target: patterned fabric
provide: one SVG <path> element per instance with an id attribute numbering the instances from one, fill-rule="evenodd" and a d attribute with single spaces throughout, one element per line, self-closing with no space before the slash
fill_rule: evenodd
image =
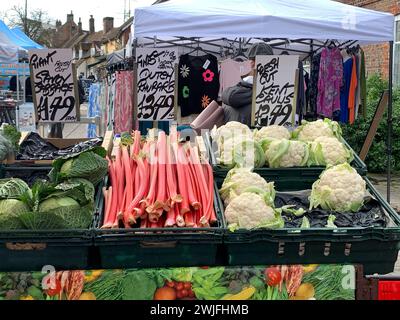
<path id="1" fill-rule="evenodd" d="M 133 81 L 134 77 L 132 71 L 122 71 L 116 73 L 116 82 L 114 114 L 114 129 L 115 133 L 130 132 L 133 128 L 133 87 Z"/>
<path id="2" fill-rule="evenodd" d="M 88 115 L 89 118 L 100 117 L 101 115 L 101 104 L 100 100 L 101 92 L 101 84 L 95 83 L 94 83 L 90 86 L 89 93 Z M 88 126 L 88 130 L 87 137 L 90 138 L 95 138 L 97 135 L 96 129 L 97 129 L 95 124 L 89 124 Z"/>
<path id="3" fill-rule="evenodd" d="M 179 65 L 178 86 L 178 101 L 181 111 L 181 117 L 187 117 L 191 115 L 199 115 L 213 100 L 218 101 L 218 93 L 220 88 L 219 84 L 218 61 L 216 57 L 210 54 L 202 56 L 194 56 L 186 54 L 180 57 Z"/>
<path id="4" fill-rule="evenodd" d="M 318 87 L 319 74 L 320 68 L 321 55 L 320 53 L 313 56 L 310 73 L 309 96 L 309 104 L 310 106 L 309 111 L 313 114 L 315 114 L 317 110 Z"/>
<path id="5" fill-rule="evenodd" d="M 353 67 L 353 60 L 354 59 L 350 58 L 344 62 L 343 66 L 344 68 L 343 85 L 341 89 L 341 101 L 340 122 L 343 123 L 348 123 L 349 117 L 349 107 L 348 103 L 349 99 L 350 87 L 351 78 Z"/>
<path id="6" fill-rule="evenodd" d="M 309 110 L 310 102 L 310 74 L 307 72 L 306 71 L 304 75 L 305 85 L 305 93 L 306 103 L 306 111 L 304 115 L 305 116 L 306 116 Z"/>
<path id="7" fill-rule="evenodd" d="M 107 105 L 104 119 L 105 121 L 106 129 L 107 127 L 109 131 L 113 129 L 114 117 L 114 101 L 116 89 L 116 76 L 117 75 L 113 74 L 108 78 L 107 93 Z"/>
<path id="8" fill-rule="evenodd" d="M 360 103 L 361 99 L 360 90 L 360 83 L 359 83 L 361 68 L 361 57 L 360 53 L 356 53 L 355 56 L 355 58 L 357 66 L 356 73 L 357 71 L 357 84 L 355 102 L 355 119 L 359 118 L 358 117 Z"/>
<path id="9" fill-rule="evenodd" d="M 304 69 L 302 61 L 299 61 L 299 72 L 298 87 L 296 112 L 299 117 L 299 122 L 301 122 L 303 118 L 306 114 L 306 107 L 305 84 Z"/>
<path id="10" fill-rule="evenodd" d="M 353 65 L 350 84 L 349 99 L 348 103 L 349 113 L 349 124 L 353 124 L 355 120 L 355 113 L 357 88 L 358 84 L 357 73 L 357 61 L 355 56 L 352 57 L 353 61 Z"/>
<path id="11" fill-rule="evenodd" d="M 342 56 L 340 50 L 337 48 L 330 49 L 324 48 L 321 53 L 321 57 L 319 74 L 318 85 L 317 111 L 319 115 L 330 118 L 332 118 L 333 112 L 340 110 L 340 89 L 342 85 L 343 73 L 343 65 Z"/>

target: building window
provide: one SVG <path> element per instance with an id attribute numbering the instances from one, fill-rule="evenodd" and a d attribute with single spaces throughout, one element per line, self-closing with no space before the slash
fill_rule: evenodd
<path id="1" fill-rule="evenodd" d="M 394 47 L 394 59 L 393 64 L 394 62 L 393 70 L 394 74 L 393 75 L 394 85 L 396 86 L 400 86 L 400 15 L 395 16 L 395 35 L 394 40 L 395 38 Z"/>

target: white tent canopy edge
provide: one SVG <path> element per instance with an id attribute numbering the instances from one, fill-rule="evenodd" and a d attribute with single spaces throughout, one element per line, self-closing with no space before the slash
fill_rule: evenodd
<path id="1" fill-rule="evenodd" d="M 309 0 L 305 1 L 291 0 L 218 0 L 171 0 L 161 4 L 135 9 L 134 33 L 136 38 L 149 37 L 170 37 L 179 36 L 183 37 L 230 38 L 242 37 L 253 38 L 258 37 L 262 38 L 313 39 L 357 40 L 361 43 L 376 43 L 393 41 L 394 33 L 394 16 L 390 14 L 356 7 L 329 0 Z"/>

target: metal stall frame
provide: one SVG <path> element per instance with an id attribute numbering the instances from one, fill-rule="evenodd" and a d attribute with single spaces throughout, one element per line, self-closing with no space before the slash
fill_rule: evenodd
<path id="1" fill-rule="evenodd" d="M 388 109 L 387 122 L 388 126 L 387 149 L 387 190 L 387 200 L 390 205 L 391 201 L 391 191 L 392 169 L 392 143 L 393 121 L 393 68 L 394 42 L 390 40 L 389 45 L 389 85 Z"/>

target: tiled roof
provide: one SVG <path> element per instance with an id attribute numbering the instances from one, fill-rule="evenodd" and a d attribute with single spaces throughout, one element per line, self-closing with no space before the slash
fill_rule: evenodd
<path id="1" fill-rule="evenodd" d="M 113 28 L 112 30 L 105 34 L 104 33 L 103 31 L 99 31 L 94 33 L 89 34 L 84 40 L 83 42 L 88 43 L 94 43 L 98 42 L 99 43 L 103 43 L 114 39 L 118 37 L 119 32 L 119 28 Z"/>
<path id="2" fill-rule="evenodd" d="M 134 17 L 129 18 L 124 24 L 123 24 L 119 27 L 119 31 L 121 32 L 125 31 L 128 27 L 130 27 L 134 20 Z"/>
<path id="3" fill-rule="evenodd" d="M 80 44 L 95 44 L 99 46 L 104 43 L 119 38 L 124 31 L 133 23 L 133 16 L 118 28 L 114 28 L 108 32 L 109 33 L 104 34 L 103 30 L 97 32 L 91 33 L 85 31 L 81 34 L 77 34 L 62 45 L 63 48 L 71 48 L 75 47 Z"/>
<path id="4" fill-rule="evenodd" d="M 88 34 L 87 32 L 83 32 L 82 34 L 78 34 L 73 37 L 63 44 L 62 48 L 72 48 L 76 46 L 82 42 L 83 42 L 85 38 L 86 38 Z"/>

